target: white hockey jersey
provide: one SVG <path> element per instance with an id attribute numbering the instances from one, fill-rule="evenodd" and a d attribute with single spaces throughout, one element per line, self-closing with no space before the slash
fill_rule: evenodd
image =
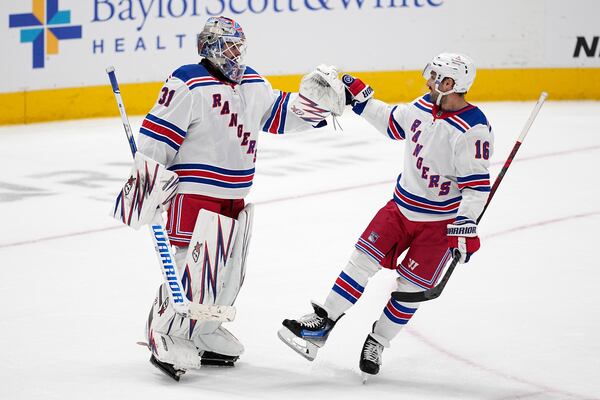
<path id="1" fill-rule="evenodd" d="M 310 128 L 309 124 L 287 110 L 297 94 L 273 90 L 269 82 L 248 66 L 240 84 L 236 85 L 223 82 L 211 76 L 202 64 L 180 66 L 166 81 L 153 108 L 143 121 L 138 141 L 139 151 L 177 173 L 179 177 L 179 193 L 197 194 L 226 199 L 240 199 L 246 196 L 253 181 L 258 143 L 259 130 L 277 134 Z"/>
<path id="2" fill-rule="evenodd" d="M 398 178 L 393 197 L 399 209 L 410 221 L 436 221 L 454 218 L 458 221 L 465 220 L 476 221 L 482 211 L 490 191 L 489 160 L 493 152 L 493 132 L 487 119 L 480 109 L 471 105 L 453 113 L 441 112 L 437 106 L 431 102 L 430 95 L 427 94 L 408 104 L 392 106 L 374 99 L 354 107 L 354 111 L 363 117 L 382 133 L 394 140 L 405 140 L 404 170 Z"/>

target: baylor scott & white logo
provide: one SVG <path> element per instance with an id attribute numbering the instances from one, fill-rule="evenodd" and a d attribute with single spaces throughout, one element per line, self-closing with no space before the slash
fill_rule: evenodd
<path id="1" fill-rule="evenodd" d="M 40 68 L 44 68 L 47 55 L 55 55 L 59 53 L 59 41 L 73 39 L 81 39 L 82 35 L 82 25 L 70 25 L 71 21 L 71 14 L 70 10 L 59 10 L 58 0 L 32 0 L 32 10 L 28 13 L 18 13 L 9 15 L 9 28 L 21 28 L 20 33 L 20 43 L 31 43 L 32 47 L 32 67 L 35 69 Z"/>

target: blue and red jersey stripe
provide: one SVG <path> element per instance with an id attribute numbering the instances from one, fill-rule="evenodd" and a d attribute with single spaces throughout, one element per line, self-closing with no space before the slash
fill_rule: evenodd
<path id="1" fill-rule="evenodd" d="M 405 190 L 400 184 L 400 178 L 399 176 L 394 194 L 394 201 L 399 205 L 409 210 L 417 212 L 439 215 L 448 215 L 456 213 L 460 205 L 463 196 L 461 196 L 439 202 L 430 200 L 413 194 Z"/>
<path id="2" fill-rule="evenodd" d="M 458 187 L 461 191 L 466 188 L 483 192 L 490 192 L 490 174 L 475 174 L 471 175 L 462 177 L 457 177 Z"/>
<path id="3" fill-rule="evenodd" d="M 166 144 L 176 151 L 178 151 L 186 136 L 186 132 L 172 123 L 157 117 L 149 113 L 144 120 L 140 129 L 140 133 Z"/>
<path id="4" fill-rule="evenodd" d="M 280 92 L 279 96 L 278 96 L 273 105 L 271 114 L 262 129 L 263 131 L 272 133 L 276 134 L 280 134 L 284 133 L 285 128 L 285 124 L 287 113 L 287 108 L 290 97 L 290 92 Z"/>
<path id="5" fill-rule="evenodd" d="M 233 189 L 249 187 L 252 185 L 255 169 L 241 170 L 232 170 L 204 164 L 178 164 L 170 167 L 169 170 L 176 172 L 178 174 L 180 182 L 187 182 L 203 184 Z"/>
<path id="6" fill-rule="evenodd" d="M 394 117 L 394 112 L 398 106 L 395 106 L 392 110 L 389 117 L 388 124 L 387 133 L 389 137 L 395 140 L 401 140 L 405 139 L 405 133 L 404 131 Z"/>

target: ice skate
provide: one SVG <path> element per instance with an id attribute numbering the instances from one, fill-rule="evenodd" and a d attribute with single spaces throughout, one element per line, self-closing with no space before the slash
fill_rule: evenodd
<path id="1" fill-rule="evenodd" d="M 239 358 L 239 356 L 231 356 L 217 353 L 209 351 L 204 351 L 201 355 L 201 363 L 202 367 L 208 366 L 217 367 L 234 367 L 235 363 Z"/>
<path id="2" fill-rule="evenodd" d="M 359 363 L 359 367 L 362 372 L 363 385 L 369 376 L 378 374 L 382 361 L 382 353 L 384 349 L 384 345 L 380 344 L 370 333 L 364 342 Z"/>
<path id="3" fill-rule="evenodd" d="M 176 381 L 179 381 L 181 376 L 187 371 L 183 369 L 176 368 L 173 364 L 166 363 L 159 360 L 153 355 L 151 355 L 150 362 L 157 368 L 162 372 L 168 376 Z"/>
<path id="4" fill-rule="evenodd" d="M 284 326 L 278 331 L 278 335 L 281 340 L 299 354 L 308 360 L 313 361 L 316 357 L 319 348 L 324 345 L 330 332 L 337 322 L 329 318 L 327 311 L 316 303 L 312 303 L 315 312 L 303 316 L 297 320 L 293 320 L 285 319 L 282 324 Z"/>

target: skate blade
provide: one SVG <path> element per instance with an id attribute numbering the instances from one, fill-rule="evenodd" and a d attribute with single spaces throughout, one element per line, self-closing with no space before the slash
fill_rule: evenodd
<path id="1" fill-rule="evenodd" d="M 161 362 L 152 355 L 150 359 L 151 364 L 155 366 L 156 368 L 167 376 L 178 382 L 180 381 L 180 377 L 185 373 L 185 370 L 178 369 L 171 365 L 166 363 Z"/>
<path id="2" fill-rule="evenodd" d="M 312 343 L 300 338 L 293 334 L 290 330 L 283 326 L 278 332 L 278 336 L 282 342 L 283 342 L 300 355 L 306 359 L 313 362 L 317 355 L 318 347 Z"/>
<path id="3" fill-rule="evenodd" d="M 366 373 L 362 372 L 361 373 L 361 377 L 362 383 L 364 386 L 367 382 L 370 375 Z"/>

